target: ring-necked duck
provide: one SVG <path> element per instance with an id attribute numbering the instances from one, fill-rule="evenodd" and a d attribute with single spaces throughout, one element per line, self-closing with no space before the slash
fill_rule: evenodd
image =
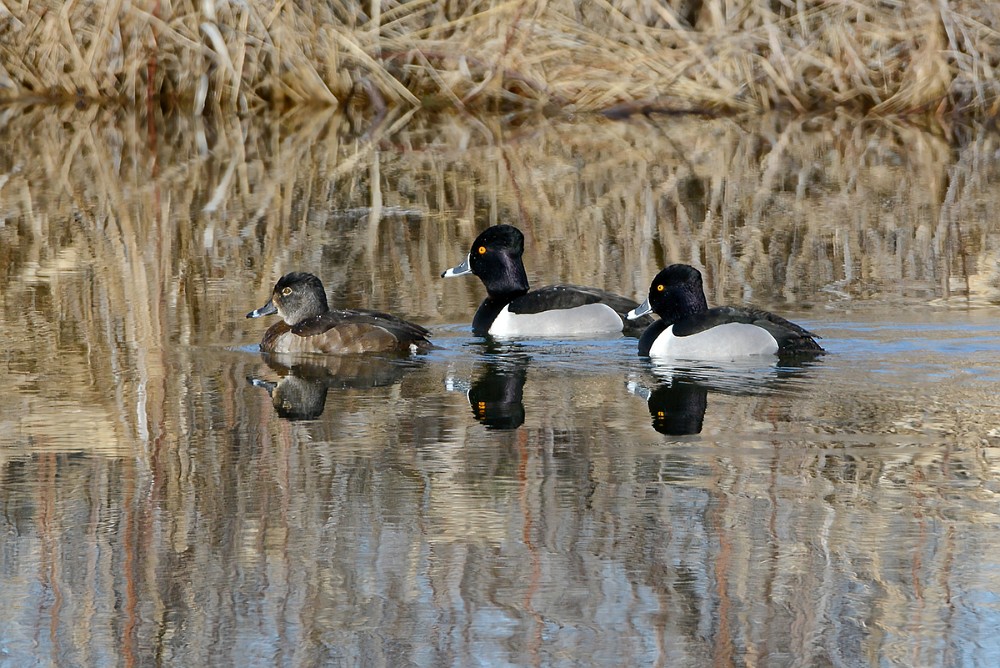
<path id="1" fill-rule="evenodd" d="M 350 354 L 355 353 L 403 351 L 413 352 L 430 347 L 427 329 L 389 314 L 367 310 L 330 310 L 322 282 L 313 274 L 293 272 L 285 275 L 275 284 L 271 298 L 264 306 L 247 314 L 248 319 L 277 313 L 282 319 L 266 331 L 260 344 L 260 351 L 278 353 Z"/>
<path id="2" fill-rule="evenodd" d="M 822 353 L 824 349 L 815 341 L 816 335 L 793 323 L 769 312 L 746 307 L 724 307 L 708 308 L 699 271 L 690 265 L 674 264 L 660 271 L 652 282 L 646 301 L 628 314 L 628 318 L 636 318 L 653 311 L 662 319 L 649 326 L 639 340 L 639 356 L 688 359 L 728 359 L 752 355 L 793 355 Z"/>
<path id="3" fill-rule="evenodd" d="M 625 320 L 625 315 L 637 306 L 636 302 L 622 296 L 599 289 L 569 285 L 553 285 L 530 291 L 523 261 L 524 237 L 520 230 L 510 225 L 503 224 L 489 227 L 477 237 L 466 260 L 459 265 L 443 272 L 442 277 L 460 276 L 471 273 L 479 277 L 487 289 L 488 296 L 480 305 L 473 319 L 473 331 L 476 335 L 545 337 L 623 332 L 627 335 L 638 336 L 653 319 L 634 323 Z"/>

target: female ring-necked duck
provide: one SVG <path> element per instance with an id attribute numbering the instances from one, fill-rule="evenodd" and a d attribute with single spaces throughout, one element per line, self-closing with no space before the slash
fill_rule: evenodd
<path id="1" fill-rule="evenodd" d="M 480 305 L 473 319 L 473 331 L 476 335 L 549 337 L 571 335 L 623 333 L 637 337 L 653 319 L 634 323 L 625 320 L 625 315 L 638 304 L 625 297 L 599 289 L 570 285 L 553 285 L 530 291 L 523 261 L 524 237 L 520 230 L 510 225 L 502 224 L 488 228 L 476 238 L 465 261 L 441 274 L 445 278 L 472 273 L 479 277 L 487 289 L 488 296 Z"/>
<path id="2" fill-rule="evenodd" d="M 649 326 L 639 340 L 639 356 L 691 359 L 728 359 L 752 355 L 794 355 L 823 353 L 823 348 L 815 341 L 816 335 L 793 323 L 769 312 L 747 307 L 724 307 L 708 308 L 699 271 L 690 265 L 674 264 L 663 269 L 653 280 L 646 301 L 628 314 L 628 318 L 636 318 L 654 311 L 661 319 Z"/>
<path id="3" fill-rule="evenodd" d="M 321 280 L 312 274 L 293 272 L 282 276 L 274 286 L 271 298 L 265 305 L 247 314 L 248 319 L 277 313 L 282 319 L 266 331 L 260 344 L 261 352 L 339 354 L 421 350 L 430 347 L 427 329 L 392 315 L 371 310 L 330 310 Z"/>

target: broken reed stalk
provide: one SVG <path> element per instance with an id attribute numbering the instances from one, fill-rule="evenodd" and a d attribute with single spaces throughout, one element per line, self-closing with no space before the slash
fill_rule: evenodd
<path id="1" fill-rule="evenodd" d="M 808 112 L 838 108 L 883 115 L 933 113 L 982 118 L 995 116 L 1000 108 L 1000 83 L 994 75 L 1000 60 L 1000 7 L 990 0 L 826 3 L 779 3 L 751 0 L 737 7 L 724 0 L 562 0 L 382 1 L 216 3 L 212 1 L 73 3 L 43 1 L 8 4 L 0 13 L 0 101 L 33 99 L 141 102 L 150 95 L 164 107 L 244 112 L 253 108 L 318 104 L 455 108 L 472 111 L 557 109 L 625 114 L 654 111 L 758 112 L 777 108 Z"/>

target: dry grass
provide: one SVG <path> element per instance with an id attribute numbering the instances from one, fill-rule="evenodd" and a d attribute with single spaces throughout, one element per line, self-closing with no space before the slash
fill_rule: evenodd
<path id="1" fill-rule="evenodd" d="M 837 107 L 883 115 L 930 113 L 985 117 L 998 113 L 1000 85 L 995 72 L 1000 63 L 1000 8 L 989 0 L 942 2 L 924 0 L 797 2 L 705 0 L 534 0 L 450 0 L 216 3 L 193 0 L 100 3 L 0 2 L 0 99 L 99 99 L 235 111 L 306 104 L 345 105 L 355 101 L 377 111 L 397 105 L 465 109 L 557 109 L 627 113 L 642 110 L 762 111 L 779 107 L 809 112 Z"/>

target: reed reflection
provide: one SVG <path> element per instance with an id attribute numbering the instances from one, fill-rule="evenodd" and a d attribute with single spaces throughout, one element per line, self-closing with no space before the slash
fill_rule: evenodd
<path id="1" fill-rule="evenodd" d="M 246 376 L 249 384 L 268 391 L 277 416 L 292 421 L 319 419 L 324 410 L 329 389 L 369 388 L 389 386 L 398 383 L 407 372 L 418 367 L 421 363 L 415 360 L 352 355 L 344 356 L 309 357 L 266 353 L 261 355 L 267 366 L 280 377 L 276 381 L 250 375 Z"/>

